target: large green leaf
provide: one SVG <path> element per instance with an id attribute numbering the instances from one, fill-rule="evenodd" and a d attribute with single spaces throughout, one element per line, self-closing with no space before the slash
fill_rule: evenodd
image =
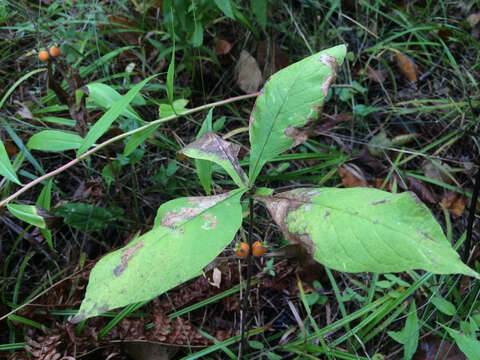
<path id="1" fill-rule="evenodd" d="M 53 151 L 63 151 L 67 150 L 78 149 L 82 143 L 84 139 L 80 135 L 70 132 L 58 130 L 45 130 L 37 133 L 30 138 L 27 144 L 27 148 L 34 150 Z"/>
<path id="2" fill-rule="evenodd" d="M 351 188 L 347 189 L 325 188 L 302 188 L 278 194 L 272 197 L 261 196 L 257 198 L 266 204 L 276 222 L 290 241 L 303 244 L 314 259 L 327 266 L 340 271 L 353 272 L 362 272 L 366 271 L 382 273 L 397 272 L 415 269 L 423 269 L 437 274 L 460 273 L 479 278 L 480 275 L 461 262 L 457 253 L 453 250 L 438 224 L 429 210 L 413 193 L 394 194 L 370 188 Z"/>
<path id="3" fill-rule="evenodd" d="M 146 301 L 200 274 L 202 269 L 209 263 L 230 243 L 241 224 L 242 216 L 240 198 L 245 190 L 236 190 L 229 193 L 214 196 L 178 198 L 164 204 L 159 208 L 153 229 L 133 241 L 125 247 L 107 255 L 99 261 L 91 272 L 86 294 L 77 316 L 71 322 L 78 322 L 109 310 L 135 302 Z"/>
<path id="4" fill-rule="evenodd" d="M 226 141 L 211 131 L 207 131 L 198 139 L 181 150 L 180 153 L 192 158 L 212 161 L 221 166 L 230 176 L 239 187 L 244 187 L 248 184 L 248 179 L 239 164 L 237 156 L 240 149 L 239 145 Z"/>
<path id="5" fill-rule="evenodd" d="M 346 53 L 346 45 L 339 45 L 306 58 L 285 68 L 271 76 L 258 97 L 250 118 L 250 140 L 251 146 L 249 175 L 251 182 L 255 180 L 265 163 L 292 146 L 297 145 L 306 139 L 299 128 L 305 126 L 309 120 L 316 118 L 321 110 L 331 84 L 335 81 L 337 73 L 337 67 L 342 64 Z"/>
<path id="6" fill-rule="evenodd" d="M 9 158 L 3 143 L 4 142 L 0 141 L 0 175 L 17 184 L 21 185 L 21 182 L 20 182 L 12 165 L 10 162 Z"/>

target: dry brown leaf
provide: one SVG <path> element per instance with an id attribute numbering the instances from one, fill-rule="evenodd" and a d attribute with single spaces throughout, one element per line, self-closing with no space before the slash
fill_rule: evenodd
<path id="1" fill-rule="evenodd" d="M 467 360 L 466 356 L 461 352 L 456 344 L 453 344 L 448 341 L 436 338 L 432 336 L 428 336 L 419 342 L 417 350 L 412 360 L 433 360 L 437 359 L 448 360 Z"/>
<path id="2" fill-rule="evenodd" d="M 377 83 L 382 83 L 384 82 L 386 78 L 384 74 L 379 70 L 374 69 L 370 66 L 368 66 L 364 72 L 365 75 L 371 80 Z"/>
<path id="3" fill-rule="evenodd" d="M 261 84 L 262 80 L 262 74 L 256 60 L 255 60 L 250 53 L 245 50 L 242 50 L 238 61 L 235 67 L 235 78 L 238 86 L 246 93 L 252 93 L 257 92 Z"/>
<path id="4" fill-rule="evenodd" d="M 437 202 L 434 195 L 432 193 L 424 183 L 413 177 L 407 175 L 405 178 L 407 182 L 408 188 L 407 190 L 413 191 L 423 202 L 432 203 L 432 204 Z"/>
<path id="5" fill-rule="evenodd" d="M 476 26 L 480 21 L 480 13 L 476 13 L 469 15 L 466 20 L 470 25 L 472 27 Z"/>
<path id="6" fill-rule="evenodd" d="M 447 164 L 439 161 L 435 161 L 435 164 L 430 161 L 426 160 L 421 165 L 424 172 L 425 176 L 431 179 L 448 184 L 452 184 L 454 182 L 451 176 L 449 176 L 453 171 L 451 167 Z"/>
<path id="7" fill-rule="evenodd" d="M 345 188 L 360 187 L 368 187 L 367 182 L 362 170 L 357 166 L 353 164 L 345 164 L 338 168 L 338 172 L 341 179 L 342 183 Z"/>
<path id="8" fill-rule="evenodd" d="M 418 79 L 418 70 L 416 65 L 412 59 L 406 55 L 398 51 L 395 55 L 395 59 L 398 67 L 403 76 L 409 81 L 412 82 L 416 82 Z"/>
<path id="9" fill-rule="evenodd" d="M 465 209 L 467 198 L 459 193 L 453 192 L 449 192 L 442 198 L 441 202 L 442 206 L 446 208 L 452 215 L 454 219 L 460 217 Z"/>
<path id="10" fill-rule="evenodd" d="M 7 153 L 8 157 L 10 157 L 14 155 L 18 152 L 18 150 L 13 141 L 9 140 L 4 140 L 6 141 L 3 141 L 4 146 Z"/>
<path id="11" fill-rule="evenodd" d="M 217 56 L 221 55 L 225 55 L 229 53 L 232 47 L 230 43 L 228 41 L 221 39 L 219 39 L 215 44 L 215 53 Z"/>

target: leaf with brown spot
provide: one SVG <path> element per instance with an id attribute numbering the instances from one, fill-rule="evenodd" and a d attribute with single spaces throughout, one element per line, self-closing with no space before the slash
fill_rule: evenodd
<path id="1" fill-rule="evenodd" d="M 273 74 L 265 85 L 257 99 L 250 118 L 250 141 L 251 145 L 250 160 L 250 171 L 249 176 L 251 182 L 255 180 L 265 163 L 284 151 L 297 144 L 305 138 L 302 128 L 306 126 L 312 119 L 316 119 L 321 111 L 326 96 L 330 87 L 337 75 L 338 68 L 343 62 L 346 52 L 346 45 L 340 45 L 320 52 L 291 65 Z"/>
<path id="2" fill-rule="evenodd" d="M 153 229 L 133 240 L 130 244 L 103 257 L 92 270 L 86 293 L 78 314 L 70 321 L 77 322 L 98 315 L 109 310 L 137 302 L 147 301 L 160 294 L 188 280 L 201 274 L 202 269 L 214 259 L 232 240 L 242 221 L 242 213 L 240 199 L 245 190 L 241 189 L 215 196 L 178 198 L 163 204 L 158 210 Z"/>
<path id="3" fill-rule="evenodd" d="M 213 132 L 207 131 L 197 140 L 180 150 L 179 153 L 195 159 L 209 160 L 221 166 L 230 176 L 235 183 L 240 187 L 245 187 L 248 183 L 248 179 L 242 168 L 240 167 L 237 156 L 240 149 L 239 145 L 224 140 Z"/>
<path id="4" fill-rule="evenodd" d="M 257 62 L 250 53 L 245 50 L 242 50 L 238 61 L 235 67 L 235 78 L 238 86 L 246 93 L 253 93 L 259 90 L 262 80 L 262 74 Z"/>
<path id="5" fill-rule="evenodd" d="M 346 272 L 373 272 L 384 273 L 405 271 L 415 269 L 423 269 L 437 274 L 460 273 L 480 279 L 480 275 L 461 262 L 460 258 L 443 233 L 442 229 L 428 209 L 413 193 L 394 194 L 370 188 L 351 188 L 347 189 L 329 188 L 302 188 L 270 196 L 257 196 L 256 199 L 265 203 L 274 220 L 278 224 L 286 238 L 292 243 L 301 243 L 315 260 L 333 269 Z"/>
<path id="6" fill-rule="evenodd" d="M 412 59 L 408 56 L 400 52 L 396 52 L 395 57 L 396 62 L 399 69 L 403 76 L 410 82 L 416 82 L 418 79 L 418 70 L 417 66 Z"/>

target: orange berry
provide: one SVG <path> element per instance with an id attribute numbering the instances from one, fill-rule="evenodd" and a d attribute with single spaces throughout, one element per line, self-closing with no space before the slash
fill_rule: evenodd
<path id="1" fill-rule="evenodd" d="M 43 62 L 47 61 L 49 59 L 49 55 L 47 51 L 43 50 L 38 53 L 38 55 L 39 59 Z"/>
<path id="2" fill-rule="evenodd" d="M 249 252 L 249 246 L 247 243 L 241 242 L 239 245 L 238 243 L 235 250 L 235 254 L 238 256 L 242 258 L 246 258 L 248 256 Z"/>
<path id="3" fill-rule="evenodd" d="M 54 45 L 50 47 L 49 51 L 51 56 L 56 57 L 61 55 L 61 51 L 60 48 L 55 45 Z"/>
<path id="4" fill-rule="evenodd" d="M 255 257 L 259 257 L 263 256 L 266 251 L 266 248 L 261 241 L 257 241 L 252 245 L 253 250 L 252 252 Z"/>

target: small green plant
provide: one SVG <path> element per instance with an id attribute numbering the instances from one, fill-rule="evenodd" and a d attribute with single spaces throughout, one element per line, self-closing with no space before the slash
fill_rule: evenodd
<path id="1" fill-rule="evenodd" d="M 203 268 L 229 245 L 242 224 L 242 197 L 246 195 L 252 212 L 252 201 L 263 202 L 289 242 L 302 245 L 312 258 L 330 268 L 346 272 L 370 272 L 385 273 L 421 269 L 439 274 L 460 273 L 480 279 L 480 275 L 461 262 L 427 207 L 412 193 L 395 194 L 370 188 L 301 188 L 272 195 L 272 189 L 256 188 L 256 181 L 264 165 L 286 150 L 306 140 L 310 120 L 317 118 L 346 54 L 346 46 L 340 45 L 310 56 L 274 74 L 260 92 L 250 118 L 250 154 L 248 175 L 242 170 L 237 158 L 240 146 L 224 140 L 212 131 L 205 131 L 192 143 L 182 149 L 180 153 L 197 161 L 197 168 L 211 162 L 221 167 L 238 187 L 214 196 L 180 197 L 159 206 L 152 230 L 138 236 L 128 245 L 107 255 L 98 262 L 91 273 L 85 297 L 78 313 L 71 321 L 78 322 L 128 304 L 146 301 L 200 274 Z M 60 170 L 72 165 L 112 142 L 130 136 L 125 148 L 135 149 L 143 142 L 151 131 L 163 122 L 210 107 L 215 104 L 189 110 L 182 108 L 173 115 L 154 121 L 95 146 L 96 142 L 119 115 L 129 116 L 129 104 L 151 77 L 134 86 L 126 95 L 119 98 L 88 132 L 85 138 L 75 139 L 69 143 L 71 149 L 78 149 L 77 157 Z M 8 209 L 23 220 L 45 228 L 44 218 L 37 207 L 11 204 Z M 11 181 L 20 183 L 4 149 L 0 147 L 0 173 Z M 52 175 L 48 174 L 34 181 L 0 203 L 4 205 L 30 187 Z M 60 131 L 56 145 L 62 147 Z"/>

